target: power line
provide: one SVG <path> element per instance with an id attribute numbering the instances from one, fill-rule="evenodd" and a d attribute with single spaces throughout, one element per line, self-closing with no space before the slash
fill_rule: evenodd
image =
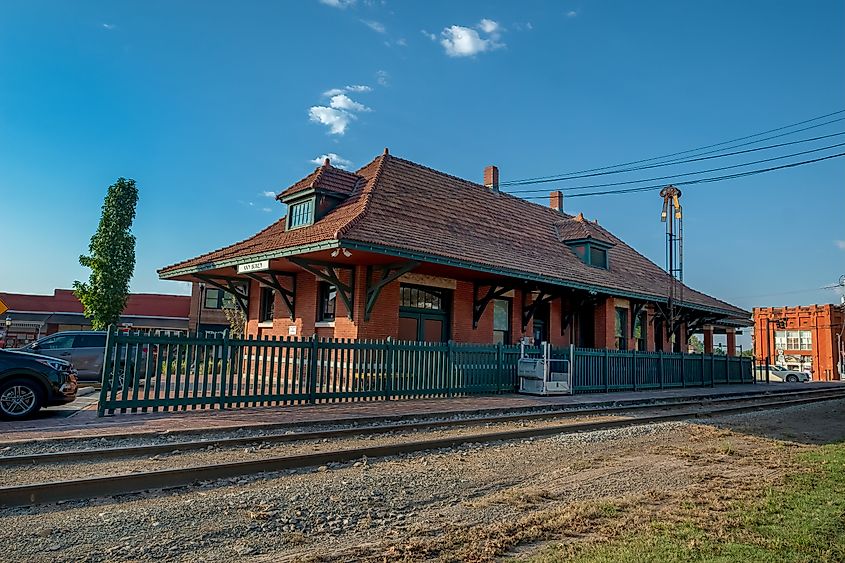
<path id="1" fill-rule="evenodd" d="M 845 142 L 809 150 L 775 157 L 715 168 L 685 173 L 664 176 L 600 184 L 596 184 L 559 188 L 563 191 L 571 191 L 595 188 L 631 184 L 676 178 L 724 170 L 737 168 L 794 157 L 839 147 L 845 146 Z M 539 193 L 547 193 L 546 190 L 515 190 L 507 193 L 516 194 Z M 845 132 L 832 135 L 831 136 L 841 135 L 845 134 Z"/>
<path id="2" fill-rule="evenodd" d="M 845 152 L 818 158 L 774 167 L 749 171 L 728 175 L 692 180 L 681 182 L 675 182 L 674 185 L 692 185 L 702 183 L 709 183 L 748 176 L 815 163 L 845 156 Z M 619 190 L 607 190 L 603 191 L 582 193 L 570 195 L 569 198 L 594 196 L 599 195 L 610 195 L 658 190 L 663 188 L 666 184 L 662 183 L 653 185 L 633 188 L 627 188 Z M 544 199 L 548 196 L 528 196 L 522 199 Z"/>
<path id="3" fill-rule="evenodd" d="M 696 152 L 715 147 L 733 143 L 779 131 L 835 115 L 845 113 L 845 109 L 785 126 L 730 140 L 683 151 L 645 159 L 638 160 L 607 166 L 551 175 L 502 182 L 501 185 L 517 185 L 553 181 L 563 179 L 572 179 L 576 177 L 587 177 L 578 175 L 594 172 L 607 171 L 601 174 L 620 173 L 611 169 L 654 161 Z M 793 134 L 844 120 L 844 117 L 807 127 L 742 144 L 732 147 L 728 147 L 701 154 L 710 154 L 724 150 L 753 144 Z"/>
<path id="4" fill-rule="evenodd" d="M 785 295 L 798 294 L 820 291 L 834 288 L 838 285 L 828 285 L 826 286 L 788 291 L 763 294 L 756 294 L 737 296 L 733 296 L 732 299 L 737 299 L 761 297 L 765 297 Z"/>

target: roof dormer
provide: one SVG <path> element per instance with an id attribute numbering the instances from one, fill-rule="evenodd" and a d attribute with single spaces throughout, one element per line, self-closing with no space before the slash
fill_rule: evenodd
<path id="1" fill-rule="evenodd" d="M 595 268 L 609 269 L 609 250 L 615 245 L 596 222 L 591 222 L 585 219 L 581 212 L 578 216 L 558 221 L 554 225 L 558 239 L 569 247 L 574 254 L 584 263 Z"/>
<path id="2" fill-rule="evenodd" d="M 287 222 L 286 226 L 287 230 L 308 226 L 317 221 L 351 195 L 358 184 L 363 178 L 353 173 L 332 166 L 327 157 L 323 164 L 310 174 L 276 196 L 277 200 L 288 205 Z"/>

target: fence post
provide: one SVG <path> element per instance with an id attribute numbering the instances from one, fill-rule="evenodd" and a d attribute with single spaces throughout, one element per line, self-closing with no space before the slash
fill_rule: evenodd
<path id="1" fill-rule="evenodd" d="M 609 355 L 609 351 L 606 347 L 604 350 L 604 387 L 605 387 L 604 391 L 607 393 L 609 390 L 609 382 L 610 368 Z"/>
<path id="2" fill-rule="evenodd" d="M 704 386 L 705 376 L 705 359 L 706 355 L 702 352 L 701 359 L 701 385 Z M 713 378 L 713 373 L 711 369 L 711 385 Z"/>
<path id="3" fill-rule="evenodd" d="M 392 396 L 392 388 L 394 368 L 393 363 L 394 351 L 395 343 L 389 335 L 386 341 L 386 350 L 385 354 L 386 370 L 385 393 L 385 400 L 391 400 Z"/>
<path id="4" fill-rule="evenodd" d="M 447 363 L 446 367 L 447 381 L 447 396 L 451 396 L 453 393 L 453 367 L 454 359 L 453 342 L 450 338 L 447 343 Z"/>
<path id="5" fill-rule="evenodd" d="M 687 384 L 685 374 L 685 355 L 682 351 L 679 355 L 680 355 L 680 362 L 681 366 L 680 372 L 681 370 L 682 384 L 683 388 L 687 388 Z"/>
<path id="6" fill-rule="evenodd" d="M 317 381 L 318 365 L 317 361 L 318 347 L 318 341 L 317 336 L 315 333 L 310 340 L 309 354 L 308 383 L 309 387 L 308 396 L 308 403 L 314 404 L 317 390 Z"/>
<path id="7" fill-rule="evenodd" d="M 503 359 L 502 344 L 497 342 L 496 347 L 496 390 L 497 394 L 501 394 L 501 388 L 503 372 Z"/>
<path id="8" fill-rule="evenodd" d="M 112 362 L 111 360 L 114 330 L 114 325 L 109 325 L 107 331 L 103 369 L 101 377 L 101 385 L 100 396 L 98 404 L 98 417 L 105 417 L 105 408 L 107 395 L 109 388 L 113 383 L 114 375 L 110 369 Z"/>
<path id="9" fill-rule="evenodd" d="M 731 369 L 730 362 L 730 357 L 726 354 L 725 353 L 726 379 L 727 383 L 730 383 L 730 367 Z M 740 379 L 740 384 L 741 382 L 741 377 Z"/>
<path id="10" fill-rule="evenodd" d="M 636 351 L 635 349 L 631 351 L 631 355 L 632 371 L 631 369 L 632 376 L 633 390 L 637 392 L 637 360 Z"/>
<path id="11" fill-rule="evenodd" d="M 664 361 L 663 352 L 661 349 L 658 353 L 658 373 L 660 389 L 664 389 Z"/>
<path id="12" fill-rule="evenodd" d="M 229 342 L 228 331 L 224 331 L 221 346 L 221 354 L 220 383 L 219 409 L 225 409 L 227 396 L 226 396 L 229 362 Z"/>

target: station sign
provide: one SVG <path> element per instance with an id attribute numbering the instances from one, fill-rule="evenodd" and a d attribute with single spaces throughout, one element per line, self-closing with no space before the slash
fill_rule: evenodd
<path id="1" fill-rule="evenodd" d="M 237 273 L 244 273 L 260 271 L 269 270 L 269 260 L 263 260 L 261 261 L 237 265 Z"/>

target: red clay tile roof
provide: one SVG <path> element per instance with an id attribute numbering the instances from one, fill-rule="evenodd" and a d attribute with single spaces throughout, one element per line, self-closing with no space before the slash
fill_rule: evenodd
<path id="1" fill-rule="evenodd" d="M 277 195 L 277 199 L 281 199 L 294 194 L 300 192 L 310 189 L 316 189 L 340 194 L 346 196 L 350 195 L 356 186 L 363 178 L 357 174 L 334 167 L 330 165 L 329 159 L 326 159 L 325 163 L 321 166 L 315 169 L 315 171 Z"/>
<path id="2" fill-rule="evenodd" d="M 569 217 L 553 223 L 559 240 L 563 242 L 577 240 L 591 239 L 610 244 L 612 244 L 609 239 L 610 235 L 596 223 L 592 223 L 586 220 L 581 213 L 575 217 Z"/>
<path id="3" fill-rule="evenodd" d="M 603 289 L 612 294 L 637 293 L 665 300 L 668 290 L 668 273 L 606 230 L 592 222 L 586 227 L 592 236 L 614 245 L 608 252 L 609 270 L 587 266 L 559 239 L 559 225 L 576 223 L 572 216 L 384 153 L 356 172 L 363 179 L 354 188 L 349 198 L 313 225 L 286 232 L 284 218 L 249 239 L 187 261 L 159 270 L 163 278 L 181 269 L 207 265 L 213 267 L 215 262 L 328 240 L 354 241 L 475 264 L 480 266 L 519 272 L 577 284 L 585 284 Z M 730 312 L 744 318 L 750 313 L 685 286 L 683 301 Z"/>

